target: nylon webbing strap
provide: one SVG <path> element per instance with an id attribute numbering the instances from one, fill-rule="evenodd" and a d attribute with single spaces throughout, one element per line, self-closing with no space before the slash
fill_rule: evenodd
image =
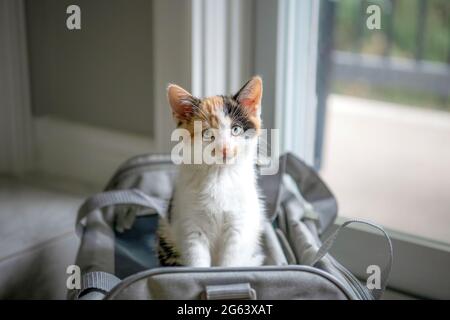
<path id="1" fill-rule="evenodd" d="M 317 217 L 318 228 L 319 234 L 322 234 L 335 220 L 337 213 L 337 203 L 334 196 L 319 176 L 315 170 L 290 152 L 280 157 L 280 167 L 283 172 L 288 174 L 295 182 L 299 190 L 301 195 L 311 207 L 309 211 L 314 212 Z"/>
<path id="2" fill-rule="evenodd" d="M 371 222 L 363 220 L 358 219 L 354 219 L 345 222 L 341 225 L 324 241 L 322 245 L 319 249 L 311 265 L 313 266 L 328 253 L 333 246 L 339 234 L 344 228 L 353 223 L 358 223 L 367 225 L 377 229 L 382 232 L 383 236 L 387 243 L 388 247 L 388 258 L 387 262 L 385 266 L 381 271 L 381 277 L 380 281 L 381 287 L 380 289 L 374 289 L 370 290 L 375 298 L 379 299 L 384 291 L 385 291 L 388 279 L 391 271 L 393 260 L 393 248 L 392 243 L 390 238 L 384 229 L 380 226 Z"/>
<path id="3" fill-rule="evenodd" d="M 94 195 L 86 200 L 79 209 L 76 221 L 76 230 L 78 235 L 80 235 L 83 227 L 81 221 L 88 215 L 95 210 L 114 205 L 136 205 L 152 209 L 159 215 L 164 215 L 164 212 L 167 210 L 168 202 L 162 199 L 150 196 L 137 189 L 131 189 L 129 190 L 120 190 L 108 191 Z"/>

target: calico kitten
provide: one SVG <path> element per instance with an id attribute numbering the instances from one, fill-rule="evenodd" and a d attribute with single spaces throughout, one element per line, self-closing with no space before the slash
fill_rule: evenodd
<path id="1" fill-rule="evenodd" d="M 260 199 L 255 169 L 257 146 L 257 139 L 261 129 L 261 120 L 260 115 L 262 92 L 262 81 L 260 77 L 253 77 L 235 96 L 215 96 L 202 99 L 196 98 L 177 85 L 168 85 L 168 99 L 178 128 L 186 129 L 192 138 L 190 144 L 197 138 L 201 143 L 202 149 L 213 146 L 205 154 L 216 160 L 211 164 L 181 164 L 176 182 L 168 219 L 161 219 L 158 232 L 159 240 L 159 258 L 162 265 L 181 265 L 197 267 L 224 266 L 254 266 L 262 264 L 264 257 L 259 244 L 265 217 L 263 203 Z M 201 130 L 194 130 L 195 121 L 201 124 Z"/>

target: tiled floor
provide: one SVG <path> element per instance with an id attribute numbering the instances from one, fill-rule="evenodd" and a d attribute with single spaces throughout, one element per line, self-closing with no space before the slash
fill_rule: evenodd
<path id="1" fill-rule="evenodd" d="M 77 209 L 90 190 L 76 185 L 69 187 L 64 183 L 57 180 L 43 180 L 38 177 L 22 180 L 0 177 L 0 299 L 17 298 L 64 299 L 65 293 L 66 267 L 74 262 L 79 241 L 74 232 L 74 223 Z"/>

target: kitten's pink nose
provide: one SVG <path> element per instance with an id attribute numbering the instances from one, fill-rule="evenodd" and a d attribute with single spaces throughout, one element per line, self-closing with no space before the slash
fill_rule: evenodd
<path id="1" fill-rule="evenodd" d="M 230 153 L 229 152 L 227 148 L 228 147 L 224 147 L 222 150 L 223 157 L 225 158 L 228 156 L 226 155 Z"/>

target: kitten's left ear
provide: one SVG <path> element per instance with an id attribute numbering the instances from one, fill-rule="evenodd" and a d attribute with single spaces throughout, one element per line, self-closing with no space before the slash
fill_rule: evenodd
<path id="1" fill-rule="evenodd" d="M 255 76 L 244 85 L 233 98 L 237 101 L 242 105 L 248 108 L 255 113 L 259 112 L 261 105 L 262 94 L 263 90 L 263 86 L 261 77 Z"/>

